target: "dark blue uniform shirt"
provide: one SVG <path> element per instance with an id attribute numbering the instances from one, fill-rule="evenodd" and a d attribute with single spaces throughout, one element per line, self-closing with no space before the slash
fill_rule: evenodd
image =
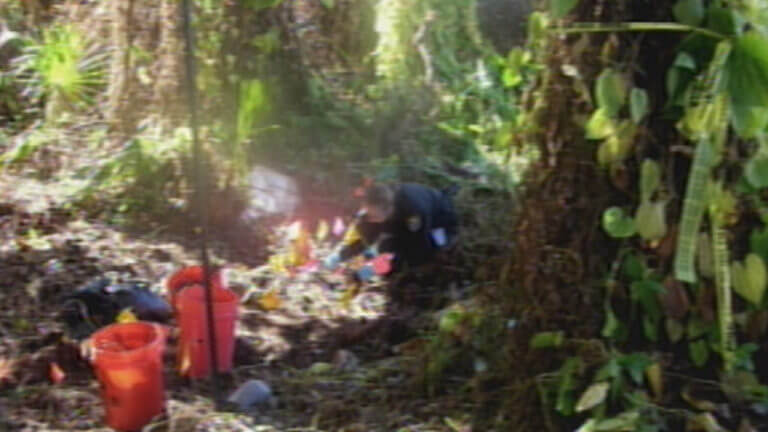
<path id="1" fill-rule="evenodd" d="M 457 235 L 458 228 L 457 217 L 449 193 L 417 184 L 407 183 L 397 187 L 394 198 L 394 210 L 390 218 L 381 223 L 371 223 L 363 218 L 359 224 L 359 229 L 362 239 L 341 249 L 341 259 L 345 260 L 360 253 L 369 246 L 379 241 L 379 253 L 391 252 L 395 255 L 396 269 L 399 263 L 407 263 L 413 266 L 421 265 L 432 259 L 439 248 L 432 236 L 432 231 L 443 227 L 447 244 Z"/>

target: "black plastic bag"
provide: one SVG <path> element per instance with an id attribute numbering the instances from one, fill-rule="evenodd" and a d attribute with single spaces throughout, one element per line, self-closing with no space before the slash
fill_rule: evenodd
<path id="1" fill-rule="evenodd" d="M 149 290 L 148 284 L 141 281 L 134 281 L 115 283 L 108 278 L 100 278 L 85 285 L 63 298 L 60 316 L 67 327 L 69 335 L 75 339 L 83 339 L 100 328 L 113 323 L 120 312 L 125 309 L 130 308 L 132 313 L 140 320 L 163 323 L 168 321 L 173 315 L 172 309 L 165 299 Z"/>

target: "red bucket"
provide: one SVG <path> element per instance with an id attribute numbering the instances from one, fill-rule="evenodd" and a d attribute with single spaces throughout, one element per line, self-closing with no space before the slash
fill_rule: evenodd
<path id="1" fill-rule="evenodd" d="M 101 387 L 101 393 L 106 413 L 106 424 L 115 429 L 121 431 L 137 431 L 150 422 L 152 418 L 162 413 L 165 406 L 162 357 L 165 346 L 165 333 L 159 325 L 145 322 L 134 322 L 109 325 L 93 334 L 91 338 L 93 349 L 93 365 Z"/>
<path id="2" fill-rule="evenodd" d="M 179 292 L 189 285 L 203 285 L 203 270 L 202 266 L 191 266 L 182 269 L 175 273 L 167 280 L 166 285 L 169 301 L 175 312 L 177 308 L 175 302 Z M 226 288 L 226 282 L 223 273 L 221 269 L 210 269 L 210 279 L 212 288 L 218 289 L 222 289 Z"/>
<path id="3" fill-rule="evenodd" d="M 205 291 L 201 285 L 195 285 L 186 288 L 180 292 L 177 299 L 178 315 L 178 322 L 180 329 L 180 338 L 178 356 L 178 366 L 181 374 L 194 378 L 205 378 L 211 373 L 210 358 L 210 343 L 205 298 Z M 231 370 L 233 362 L 235 333 L 235 327 L 238 317 L 238 310 L 239 298 L 233 291 L 219 288 L 212 290 L 214 325 L 217 349 L 217 363 L 219 372 L 227 372 Z"/>

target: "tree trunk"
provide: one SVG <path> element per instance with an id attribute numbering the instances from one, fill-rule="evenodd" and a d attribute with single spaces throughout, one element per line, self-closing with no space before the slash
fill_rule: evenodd
<path id="1" fill-rule="evenodd" d="M 125 135 L 131 132 L 136 124 L 131 104 L 131 93 L 134 76 L 131 66 L 132 29 L 135 0 L 113 0 L 112 7 L 112 53 L 106 117 L 114 132 L 120 135 Z"/>
<path id="2" fill-rule="evenodd" d="M 176 0 L 162 0 L 160 7 L 160 40 L 158 48 L 157 73 L 154 91 L 155 104 L 161 111 L 161 117 L 167 122 L 166 126 L 171 127 L 179 126 L 179 121 L 184 117 L 181 111 L 181 84 L 184 80 L 182 64 L 182 58 L 183 48 L 180 30 L 180 2 Z"/>

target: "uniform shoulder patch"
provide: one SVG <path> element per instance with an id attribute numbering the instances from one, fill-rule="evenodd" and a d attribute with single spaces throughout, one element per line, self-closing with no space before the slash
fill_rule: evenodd
<path id="1" fill-rule="evenodd" d="M 406 221 L 407 226 L 410 231 L 417 231 L 421 228 L 422 224 L 421 217 L 417 215 L 413 215 L 413 216 L 408 217 Z"/>

